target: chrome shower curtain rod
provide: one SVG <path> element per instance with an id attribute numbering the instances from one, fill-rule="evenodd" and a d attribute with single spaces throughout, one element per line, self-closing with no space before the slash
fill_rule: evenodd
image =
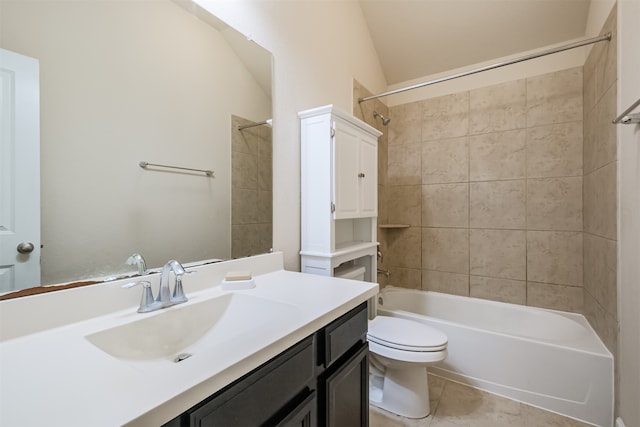
<path id="1" fill-rule="evenodd" d="M 379 98 L 443 82 L 506 66 L 533 59 L 568 50 L 603 41 L 610 41 L 612 36 L 610 32 L 607 34 L 591 38 L 539 52 L 531 54 L 511 60 L 495 63 L 490 65 L 444 77 L 421 83 L 401 88 L 370 96 L 359 98 L 357 103 L 360 103 Z"/>
<path id="2" fill-rule="evenodd" d="M 272 119 L 267 119 L 267 120 L 260 122 L 247 125 L 240 126 L 239 125 L 238 130 L 243 130 L 249 128 L 265 125 L 272 126 Z"/>

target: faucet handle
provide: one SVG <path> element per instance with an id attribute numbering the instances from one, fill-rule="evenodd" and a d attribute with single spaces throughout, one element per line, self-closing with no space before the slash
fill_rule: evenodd
<path id="1" fill-rule="evenodd" d="M 182 283 L 182 274 L 178 274 L 177 276 L 176 274 L 176 280 L 173 294 L 171 298 L 171 302 L 176 304 L 181 303 L 188 301 L 188 299 L 184 293 Z"/>
<path id="2" fill-rule="evenodd" d="M 128 283 L 121 286 L 123 288 L 131 288 L 139 285 L 143 286 L 143 290 L 141 298 L 140 305 L 137 311 L 140 313 L 144 313 L 156 310 L 160 304 L 154 300 L 153 293 L 151 287 L 151 283 L 148 281 L 137 281 Z"/>
<path id="3" fill-rule="evenodd" d="M 176 281 L 173 294 L 171 300 L 172 302 L 176 303 L 180 303 L 188 301 L 188 299 L 184 293 L 182 282 L 182 276 L 187 275 L 196 274 L 196 271 L 184 271 L 184 273 L 180 273 L 176 274 Z"/>

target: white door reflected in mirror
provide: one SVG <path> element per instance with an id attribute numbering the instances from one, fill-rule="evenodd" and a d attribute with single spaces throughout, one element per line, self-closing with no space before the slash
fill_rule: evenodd
<path id="1" fill-rule="evenodd" d="M 0 48 L 0 292 L 14 291 L 40 283 L 40 160 L 39 103 L 39 65 L 37 60 Z"/>

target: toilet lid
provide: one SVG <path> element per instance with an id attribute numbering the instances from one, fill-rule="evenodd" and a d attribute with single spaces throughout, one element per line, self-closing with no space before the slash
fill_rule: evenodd
<path id="1" fill-rule="evenodd" d="M 367 336 L 369 340 L 384 346 L 410 351 L 440 351 L 446 348 L 447 342 L 447 336 L 443 333 L 425 324 L 410 320 L 395 317 L 383 316 L 378 316 L 369 322 Z"/>

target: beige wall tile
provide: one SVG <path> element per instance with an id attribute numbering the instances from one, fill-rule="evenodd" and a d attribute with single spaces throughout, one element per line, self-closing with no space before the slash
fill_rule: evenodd
<path id="1" fill-rule="evenodd" d="M 588 233 L 584 233 L 584 287 L 608 313 L 614 314 L 617 313 L 617 246 L 615 241 L 599 237 Z"/>
<path id="2" fill-rule="evenodd" d="M 408 224 L 414 226 L 421 226 L 421 185 L 406 185 L 404 186 L 389 186 L 389 191 L 387 195 L 388 205 L 388 217 L 389 223 L 398 224 Z"/>
<path id="3" fill-rule="evenodd" d="M 469 131 L 471 135 L 515 129 L 524 128 L 526 124 L 526 84 L 525 79 L 513 81 L 499 84 L 470 91 Z"/>
<path id="4" fill-rule="evenodd" d="M 475 275 L 521 280 L 526 280 L 526 237 L 524 231 L 514 230 L 492 230 L 470 229 L 470 274 Z"/>
<path id="5" fill-rule="evenodd" d="M 273 195 L 272 191 L 266 191 L 258 190 L 258 202 L 256 222 L 259 223 L 271 223 L 273 214 L 272 213 L 272 205 Z"/>
<path id="6" fill-rule="evenodd" d="M 469 273 L 469 229 L 439 228 L 422 228 L 422 269 L 435 270 L 456 273 Z"/>
<path id="7" fill-rule="evenodd" d="M 388 180 L 387 176 L 388 172 L 387 170 L 388 160 L 388 138 L 383 134 L 384 137 L 380 137 L 378 141 L 378 184 L 386 185 Z"/>
<path id="8" fill-rule="evenodd" d="M 420 184 L 422 179 L 421 176 L 421 144 L 408 144 L 406 145 L 390 145 L 388 153 L 387 185 L 403 185 Z"/>
<path id="9" fill-rule="evenodd" d="M 249 256 L 259 253 L 255 250 L 260 246 L 260 235 L 258 231 L 259 226 L 256 224 L 243 224 L 239 225 L 232 225 L 232 257 L 236 258 Z"/>
<path id="10" fill-rule="evenodd" d="M 582 231 L 582 177 L 566 177 L 564 178 L 551 178 L 531 179 L 527 180 L 527 229 L 532 230 L 549 230 Z"/>
<path id="11" fill-rule="evenodd" d="M 557 310 L 581 313 L 583 309 L 583 287 L 578 287 L 540 283 L 528 281 L 527 284 L 527 305 L 532 306 Z"/>
<path id="12" fill-rule="evenodd" d="M 259 240 L 259 246 L 257 249 L 256 254 L 261 253 L 267 253 L 273 248 L 272 241 L 273 231 L 272 222 L 262 224 L 257 224 L 257 232 Z"/>
<path id="13" fill-rule="evenodd" d="M 390 275 L 388 281 L 389 285 L 413 289 L 421 289 L 421 269 L 393 267 L 390 270 Z"/>
<path id="14" fill-rule="evenodd" d="M 617 355 L 617 345 L 618 327 L 615 314 L 607 313 L 605 309 L 601 306 L 589 292 L 584 292 L 584 301 L 583 312 L 590 324 L 602 340 L 607 348 L 614 356 L 614 359 Z"/>
<path id="15" fill-rule="evenodd" d="M 389 223 L 388 214 L 387 190 L 391 186 L 378 185 L 378 224 L 384 224 Z"/>
<path id="16" fill-rule="evenodd" d="M 458 137 L 467 135 L 469 127 L 469 92 L 460 93 L 429 99 L 422 102 L 423 113 L 422 118 L 422 140 L 427 141 Z"/>
<path id="17" fill-rule="evenodd" d="M 433 227 L 469 227 L 469 183 L 459 183 L 457 184 L 434 184 L 422 186 L 422 226 Z"/>
<path id="18" fill-rule="evenodd" d="M 583 239 L 582 232 L 527 231 L 527 280 L 538 282 L 578 286 L 583 286 Z"/>
<path id="19" fill-rule="evenodd" d="M 584 126 L 585 139 L 584 140 L 584 169 L 585 173 L 589 173 L 617 159 L 617 153 L 616 126 L 611 124 L 612 118 L 617 116 L 616 104 L 617 96 L 617 90 L 615 86 L 612 86 L 599 101 L 593 110 L 587 114 Z"/>
<path id="20" fill-rule="evenodd" d="M 273 192 L 269 191 L 258 190 L 258 205 L 257 210 L 256 223 L 271 223 L 273 218 Z"/>
<path id="21" fill-rule="evenodd" d="M 583 114 L 586 120 L 587 114 L 595 108 L 596 100 L 596 79 L 595 72 L 596 68 L 595 64 L 597 56 L 593 54 L 596 47 L 595 44 L 583 67 Z"/>
<path id="22" fill-rule="evenodd" d="M 526 130 L 514 130 L 473 136 L 469 136 L 469 181 L 480 181 L 525 178 L 526 153 L 525 149 L 526 143 Z"/>
<path id="23" fill-rule="evenodd" d="M 232 152 L 232 186 L 236 188 L 251 189 L 258 189 L 258 157 L 255 155 L 238 152 Z"/>
<path id="24" fill-rule="evenodd" d="M 603 220 L 611 215 L 603 212 L 609 204 L 596 204 L 603 190 L 590 188 L 598 185 L 593 175 L 588 195 L 586 178 L 581 177 L 589 165 L 611 161 L 611 126 L 603 126 L 612 104 L 615 116 L 615 92 L 597 94 L 597 85 L 601 85 L 603 68 L 594 58 L 590 70 L 580 67 L 390 108 L 388 112 L 392 120 L 388 128 L 388 157 L 386 181 L 381 180 L 380 195 L 386 201 L 380 209 L 380 223 L 386 210 L 388 222 L 411 223 L 411 229 L 380 232 L 380 239 L 387 249 L 384 263 L 404 286 L 415 287 L 415 271 L 421 269 L 421 288 L 525 304 L 527 279 L 539 304 L 547 304 L 548 291 L 557 291 L 563 307 L 576 308 L 574 298 L 586 274 L 581 267 L 587 258 L 582 259 L 583 196 L 585 200 L 584 226 L 591 224 L 599 230 L 610 230 L 612 225 Z M 419 184 L 421 193 L 419 222 L 416 218 L 416 194 L 412 189 Z M 588 197 L 592 214 L 588 222 L 586 215 Z M 422 144 L 416 157 L 418 140 Z M 589 101 L 593 110 L 589 117 Z"/>
<path id="25" fill-rule="evenodd" d="M 374 117 L 374 111 L 379 113 L 389 118 L 389 108 L 383 103 L 381 99 L 376 99 L 361 103 L 357 102 L 359 98 L 373 95 L 370 91 L 356 81 L 354 79 L 353 106 L 352 110 L 354 116 L 380 131 L 386 130 L 387 128 L 383 126 L 379 118 Z"/>
<path id="26" fill-rule="evenodd" d="M 248 128 L 241 131 L 237 128 L 242 125 L 246 125 L 256 123 L 236 116 L 232 116 L 232 151 L 255 155 L 259 155 L 260 139 L 260 128 L 258 127 Z"/>
<path id="27" fill-rule="evenodd" d="M 617 239 L 617 162 L 613 162 L 589 174 L 584 177 L 584 231 L 613 240 Z"/>
<path id="28" fill-rule="evenodd" d="M 389 268 L 396 267 L 401 267 L 417 269 L 421 268 L 421 227 L 412 227 L 404 229 L 398 229 L 386 232 L 387 238 L 387 244 L 388 248 L 385 261 Z"/>
<path id="29" fill-rule="evenodd" d="M 596 62 L 596 99 L 598 99 L 617 81 L 617 45 L 618 43 L 616 6 L 615 5 L 603 27 L 601 34 L 612 32 L 612 39 L 607 43 L 599 43 L 593 46 L 598 49 L 594 54 L 599 58 Z"/>
<path id="30" fill-rule="evenodd" d="M 422 270 L 422 290 L 429 291 L 433 291 L 464 296 L 469 296 L 469 274 L 462 274 L 445 272 L 430 270 Z"/>
<path id="31" fill-rule="evenodd" d="M 583 124 L 583 174 L 587 174 L 593 172 L 596 168 L 596 164 L 599 158 L 603 157 L 602 154 L 603 144 L 597 142 L 596 136 L 598 125 L 597 114 L 598 116 L 598 108 L 596 107 L 591 110 L 590 112 L 585 114 L 585 120 Z"/>
<path id="32" fill-rule="evenodd" d="M 412 103 L 395 106 L 389 109 L 389 117 L 391 121 L 388 126 L 389 138 L 389 145 L 396 145 L 413 144 L 421 142 L 422 138 L 422 102 L 414 102 Z"/>
<path id="33" fill-rule="evenodd" d="M 583 115 L 582 108 L 582 92 L 583 88 L 582 75 L 582 66 L 550 73 L 527 79 L 527 126 L 531 127 L 556 123 L 581 120 Z"/>
<path id="34" fill-rule="evenodd" d="M 273 168 L 272 161 L 272 144 L 271 139 L 263 139 L 261 144 L 260 155 L 258 158 L 258 188 L 261 190 L 266 190 L 271 191 L 273 187 L 272 180 L 272 172 Z"/>
<path id="35" fill-rule="evenodd" d="M 240 189 L 234 188 L 232 191 L 232 224 L 254 224 L 258 222 L 259 214 L 259 199 L 258 201 L 259 194 L 258 190 L 246 189 Z"/>
<path id="36" fill-rule="evenodd" d="M 459 182 L 467 182 L 469 177 L 469 149 L 467 137 L 430 141 L 424 142 L 422 146 L 422 184 L 446 183 Z"/>
<path id="37" fill-rule="evenodd" d="M 470 275 L 470 296 L 472 297 L 517 304 L 526 304 L 526 281 L 503 279 Z"/>
<path id="38" fill-rule="evenodd" d="M 527 178 L 575 176 L 582 176 L 583 142 L 583 121 L 577 121 L 527 129 L 526 146 Z"/>
<path id="39" fill-rule="evenodd" d="M 520 180 L 477 182 L 470 183 L 469 194 L 470 201 L 469 208 L 469 223 L 471 228 L 525 229 L 525 179 Z"/>

